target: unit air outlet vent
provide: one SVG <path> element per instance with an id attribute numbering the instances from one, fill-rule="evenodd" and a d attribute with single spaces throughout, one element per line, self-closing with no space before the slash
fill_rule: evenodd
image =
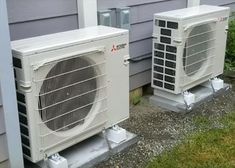
<path id="1" fill-rule="evenodd" d="M 91 110 L 96 97 L 97 89 L 97 75 L 96 70 L 92 61 L 84 58 L 77 57 L 71 59 L 65 60 L 57 63 L 50 71 L 47 75 L 44 81 L 40 91 L 39 102 L 39 110 L 42 120 L 47 126 L 49 128 L 54 131 L 64 131 L 69 130 L 79 125 L 83 124 L 85 119 Z"/>
<path id="2" fill-rule="evenodd" d="M 214 53 L 212 52 L 215 48 L 215 38 L 213 25 L 209 24 L 205 24 L 203 25 L 194 27 L 190 33 L 186 40 L 185 45 L 183 56 L 183 65 L 185 72 L 188 76 L 192 76 L 199 72 L 201 68 L 203 68 L 206 63 L 208 59 L 214 56 Z"/>

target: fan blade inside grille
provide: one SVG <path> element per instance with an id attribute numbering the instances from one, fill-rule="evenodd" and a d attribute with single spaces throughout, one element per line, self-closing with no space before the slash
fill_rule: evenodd
<path id="1" fill-rule="evenodd" d="M 96 78 L 97 74 L 94 66 L 90 66 L 93 64 L 90 60 L 82 57 L 77 57 L 71 59 L 62 61 L 57 63 L 50 71 L 47 75 L 42 85 L 39 96 L 39 110 L 42 120 L 48 128 L 54 131 L 65 131 L 73 128 L 84 123 L 84 119 L 88 114 L 90 112 L 96 97 L 97 89 L 97 80 Z"/>
<path id="2" fill-rule="evenodd" d="M 209 24 L 205 24 L 203 25 L 197 26 L 192 29 L 186 41 L 184 50 L 183 59 L 183 64 L 185 72 L 188 76 L 192 76 L 196 74 L 202 68 L 204 64 L 211 56 L 211 52 L 214 48 L 214 30 L 213 30 L 211 25 Z"/>

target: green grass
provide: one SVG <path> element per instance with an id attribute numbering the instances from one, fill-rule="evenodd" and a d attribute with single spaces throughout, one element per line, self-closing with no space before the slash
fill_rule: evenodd
<path id="1" fill-rule="evenodd" d="M 206 117 L 202 116 L 197 116 L 199 117 L 194 118 L 194 122 L 196 126 L 201 128 L 205 128 L 211 125 L 212 123 L 213 122 Z"/>
<path id="2" fill-rule="evenodd" d="M 235 168 L 235 112 L 221 119 L 221 123 L 224 125 L 223 129 L 212 129 L 208 131 L 195 134 L 188 138 L 188 140 L 176 147 L 172 150 L 164 153 L 158 157 L 153 160 L 146 168 Z M 200 125 L 205 126 L 210 123 L 208 120 L 200 117 L 201 118 L 197 118 L 195 122 Z"/>

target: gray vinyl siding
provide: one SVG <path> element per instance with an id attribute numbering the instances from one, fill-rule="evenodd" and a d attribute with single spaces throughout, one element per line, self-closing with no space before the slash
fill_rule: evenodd
<path id="1" fill-rule="evenodd" d="M 3 113 L 3 109 L 1 95 L 1 91 L 0 94 L 0 167 L 2 168 L 6 167 L 6 163 L 8 158 L 7 149 L 5 129 L 4 118 Z"/>
<path id="2" fill-rule="evenodd" d="M 144 85 L 150 83 L 150 79 L 152 40 L 151 41 L 152 29 L 152 21 L 154 13 L 186 7 L 186 0 L 98 0 L 98 8 L 101 9 L 113 8 L 127 6 L 131 7 L 131 20 L 130 43 L 130 57 L 135 60 L 130 64 L 130 86 L 131 90 Z M 78 28 L 77 5 L 76 0 L 53 0 L 47 1 L 29 0 L 7 0 L 10 27 L 11 39 L 14 40 L 47 34 L 71 30 Z"/>
<path id="3" fill-rule="evenodd" d="M 76 0 L 51 0 L 47 1 L 31 0 L 30 1 L 26 0 L 7 0 L 8 14 L 10 25 L 11 40 L 15 40 L 30 37 L 41 35 L 66 31 L 76 29 L 78 28 L 77 5 Z"/>
<path id="4" fill-rule="evenodd" d="M 7 145 L 6 134 L 5 133 L 1 135 L 0 136 L 0 152 L 1 150 L 0 155 L 0 163 L 3 162 L 5 162 L 8 158 Z"/>
<path id="5" fill-rule="evenodd" d="M 201 4 L 214 5 L 225 6 L 230 7 L 232 12 L 234 12 L 235 10 L 235 0 L 201 0 Z"/>
<path id="6" fill-rule="evenodd" d="M 77 17 L 77 15 L 68 15 L 66 16 L 61 16 L 53 18 L 48 18 L 44 19 L 16 23 L 11 23 L 10 25 L 10 29 L 11 39 L 14 40 L 30 37 L 31 37 L 48 34 L 60 32 L 76 29 L 78 28 Z"/>
<path id="7" fill-rule="evenodd" d="M 9 166 L 9 162 L 7 160 L 0 163 L 0 168 L 11 168 Z"/>
<path id="8" fill-rule="evenodd" d="M 45 0 L 41 1 L 35 0 L 7 0 L 7 1 L 9 20 L 10 23 L 15 23 L 29 21 L 37 20 L 42 19 L 60 17 L 70 15 L 76 15 L 77 13 L 77 7 L 76 0 L 48 0 L 50 1 Z"/>
<path id="9" fill-rule="evenodd" d="M 131 90 L 141 86 L 150 82 L 150 73 L 146 74 L 146 72 L 150 72 L 151 66 L 151 58 L 152 42 L 151 38 L 152 32 L 152 19 L 154 13 L 187 7 L 187 0 L 98 0 L 98 9 L 105 9 L 127 6 L 131 7 L 131 18 L 130 41 L 130 54 L 132 61 L 130 65 L 130 82 Z M 78 28 L 77 5 L 76 0 L 53 0 L 47 1 L 29 0 L 7 0 L 10 27 L 11 39 L 14 40 L 30 37 L 47 34 L 71 30 Z M 201 4 L 206 4 L 228 6 L 235 12 L 235 4 L 234 0 L 201 0 Z M 143 80 L 139 76 L 143 76 Z M 139 77 L 134 77 L 136 75 Z"/>
<path id="10" fill-rule="evenodd" d="M 98 9 L 103 10 L 101 9 L 115 8 L 119 7 L 128 6 L 131 8 L 131 18 L 130 41 L 130 54 L 131 58 L 130 71 L 130 89 L 132 90 L 139 87 L 147 84 L 151 82 L 151 62 L 152 44 L 152 40 L 151 35 L 152 37 L 153 21 L 152 23 L 154 13 L 183 8 L 187 6 L 187 0 L 118 0 L 120 1 L 114 0 L 98 0 Z"/>

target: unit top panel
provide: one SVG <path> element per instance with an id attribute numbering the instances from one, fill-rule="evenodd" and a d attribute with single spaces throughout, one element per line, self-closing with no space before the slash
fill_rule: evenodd
<path id="1" fill-rule="evenodd" d="M 155 14 L 155 17 L 165 18 L 169 18 L 173 19 L 180 20 L 188 19 L 193 17 L 205 15 L 214 13 L 219 12 L 225 11 L 229 12 L 229 7 L 222 7 L 206 5 L 202 5 L 200 6 L 199 6 L 188 8 L 181 9 L 165 12 Z"/>
<path id="2" fill-rule="evenodd" d="M 95 41 L 108 38 L 119 36 L 124 34 L 128 35 L 128 31 L 126 30 L 114 28 L 102 26 L 94 26 L 96 27 L 91 27 L 87 28 L 74 30 L 70 31 L 57 33 L 48 35 L 41 36 L 25 39 L 14 41 L 11 43 L 13 52 L 13 54 L 24 55 L 30 55 L 36 53 L 45 52 L 50 50 L 62 48 L 74 45 L 77 45 L 87 43 L 91 41 Z"/>

